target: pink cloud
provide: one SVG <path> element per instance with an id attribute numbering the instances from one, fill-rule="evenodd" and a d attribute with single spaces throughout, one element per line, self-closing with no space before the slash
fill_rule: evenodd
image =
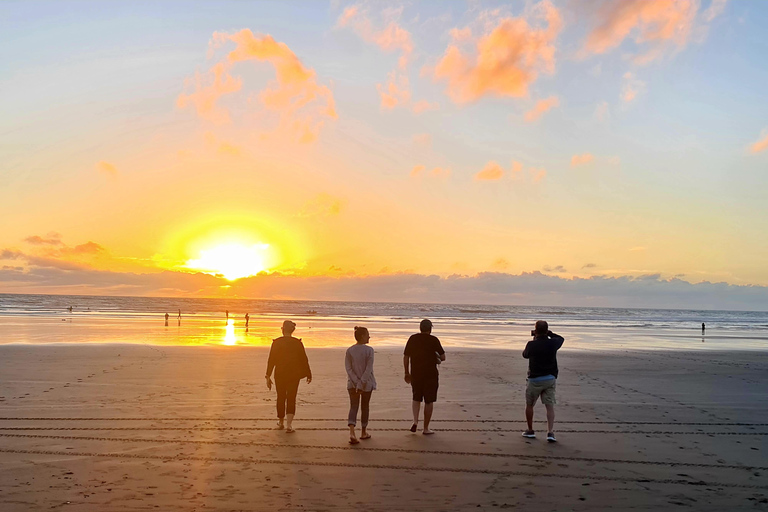
<path id="1" fill-rule="evenodd" d="M 405 69 L 414 48 L 413 42 L 410 33 L 394 21 L 390 22 L 382 29 L 376 29 L 368 16 L 360 10 L 359 6 L 352 6 L 345 9 L 337 22 L 338 27 L 351 26 L 358 36 L 367 42 L 375 44 L 385 52 L 399 51 L 401 55 L 398 61 L 398 65 L 401 70 Z"/>
<path id="2" fill-rule="evenodd" d="M 645 91 L 646 83 L 638 79 L 630 72 L 626 72 L 623 76 L 624 80 L 620 97 L 626 104 L 636 99 L 638 95 Z"/>
<path id="3" fill-rule="evenodd" d="M 407 76 L 402 74 L 398 74 L 397 71 L 391 71 L 388 76 L 388 80 L 386 86 L 377 83 L 377 91 L 379 92 L 381 100 L 381 108 L 390 110 L 399 105 L 407 104 L 410 101 L 411 95 L 409 88 L 409 82 Z"/>
<path id="4" fill-rule="evenodd" d="M 242 87 L 242 79 L 234 78 L 227 73 L 225 63 L 219 63 L 212 67 L 206 75 L 196 72 L 191 84 L 195 91 L 189 94 L 180 93 L 176 103 L 179 108 L 183 109 L 190 105 L 195 108 L 199 117 L 217 124 L 222 124 L 230 121 L 230 116 L 228 111 L 216 103 L 222 96 L 239 91 Z"/>
<path id="5" fill-rule="evenodd" d="M 571 159 L 571 164 L 570 162 L 571 167 L 574 167 L 586 165 L 590 163 L 594 160 L 594 156 L 589 153 L 585 153 L 580 155 L 573 155 Z"/>
<path id="6" fill-rule="evenodd" d="M 556 96 L 551 96 L 551 97 L 537 101 L 533 109 L 532 109 L 525 114 L 524 118 L 526 122 L 531 122 L 536 120 L 542 116 L 546 112 L 555 107 L 559 106 L 559 98 Z"/>
<path id="7" fill-rule="evenodd" d="M 475 101 L 485 96 L 508 97 L 522 97 L 527 95 L 529 86 L 536 81 L 539 73 L 553 73 L 555 66 L 555 41 L 562 27 L 560 12 L 547 0 L 538 3 L 535 9 L 536 18 L 543 19 L 547 24 L 546 28 L 533 28 L 525 18 L 504 18 L 486 35 L 477 42 L 474 54 L 466 55 L 456 45 L 450 44 L 445 53 L 434 69 L 434 78 L 439 81 L 447 81 L 447 92 L 455 103 L 465 103 Z"/>
<path id="8" fill-rule="evenodd" d="M 584 53 L 602 54 L 618 47 L 627 39 L 632 39 L 638 47 L 646 48 L 645 52 L 635 56 L 634 60 L 635 64 L 646 64 L 662 56 L 668 48 L 683 49 L 696 34 L 696 31 L 706 30 L 706 25 L 722 13 L 726 4 L 726 0 L 713 0 L 708 8 L 699 16 L 700 1 L 696 0 L 624 0 L 620 1 L 602 1 L 596 14 L 597 22 L 595 28 L 588 34 L 584 47 Z"/>
<path id="9" fill-rule="evenodd" d="M 468 26 L 462 29 L 454 28 L 449 31 L 450 36 L 454 42 L 464 42 L 470 40 L 472 37 L 472 30 Z"/>

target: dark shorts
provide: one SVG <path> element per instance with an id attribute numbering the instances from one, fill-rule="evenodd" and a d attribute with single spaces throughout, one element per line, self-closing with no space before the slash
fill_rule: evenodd
<path id="1" fill-rule="evenodd" d="M 432 403 L 437 400 L 437 393 L 439 385 L 439 379 L 437 375 L 433 376 L 421 376 L 417 377 L 412 375 L 412 379 L 411 383 L 413 395 L 413 401 L 419 402 Z"/>

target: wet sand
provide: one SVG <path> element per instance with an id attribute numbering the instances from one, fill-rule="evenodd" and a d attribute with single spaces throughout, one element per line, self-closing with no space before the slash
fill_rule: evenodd
<path id="1" fill-rule="evenodd" d="M 372 399 L 371 439 L 350 447 L 346 434 L 347 401 L 342 348 L 308 349 L 316 381 L 301 384 L 295 434 L 274 430 L 274 392 L 267 391 L 263 378 L 267 349 L 259 347 L 160 347 L 145 345 L 38 346 L 0 345 L 0 509 L 4 512 L 59 509 L 104 511 L 123 510 L 203 511 L 248 510 L 490 510 L 508 508 L 543 510 L 646 510 L 651 509 L 734 510 L 768 510 L 768 353 L 697 351 L 630 352 L 562 351 L 559 357 L 557 444 L 546 443 L 544 423 L 537 424 L 538 440 L 521 439 L 525 364 L 518 351 L 450 350 L 441 371 L 441 386 L 433 426 L 438 433 L 432 437 L 409 433 L 410 393 L 402 378 L 401 351 L 377 347 L 375 371 L 379 386 Z M 545 419 L 542 405 L 535 410 L 537 423 Z"/>

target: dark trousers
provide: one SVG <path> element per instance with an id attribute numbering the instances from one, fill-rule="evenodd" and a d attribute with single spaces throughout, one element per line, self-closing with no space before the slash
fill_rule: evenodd
<path id="1" fill-rule="evenodd" d="M 359 406 L 362 398 L 361 424 L 363 428 L 366 428 L 368 424 L 369 414 L 369 406 L 372 392 L 359 392 L 354 389 L 348 389 L 350 400 L 350 408 L 348 418 L 348 425 L 356 425 L 356 420 Z"/>
<path id="2" fill-rule="evenodd" d="M 275 382 L 277 394 L 277 417 L 280 419 L 284 418 L 286 413 L 289 414 L 295 414 L 296 408 L 296 400 L 299 384 L 299 380 L 289 380 L 285 381 L 275 379 Z"/>

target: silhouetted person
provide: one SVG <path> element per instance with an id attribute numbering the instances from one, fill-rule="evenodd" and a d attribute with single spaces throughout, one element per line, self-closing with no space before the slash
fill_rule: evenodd
<path id="1" fill-rule="evenodd" d="M 180 321 L 181 317 L 181 311 L 179 308 L 178 313 L 178 318 Z"/>
<path id="2" fill-rule="evenodd" d="M 73 311 L 73 307 L 71 306 L 70 305 L 68 309 L 71 314 Z"/>
<path id="3" fill-rule="evenodd" d="M 287 320 L 283 322 L 282 330 L 283 336 L 273 340 L 269 355 L 266 376 L 266 382 L 268 389 L 272 388 L 271 374 L 274 368 L 275 376 L 275 383 L 277 394 L 277 406 L 278 428 L 286 428 L 287 433 L 293 433 L 292 423 L 296 409 L 296 398 L 300 380 L 306 376 L 308 385 L 311 381 L 312 376 L 304 346 L 301 340 L 291 336 L 297 326 L 294 322 Z"/>
<path id="4" fill-rule="evenodd" d="M 169 315 L 167 312 L 165 315 L 165 326 L 168 326 L 169 319 Z"/>
<path id="5" fill-rule="evenodd" d="M 250 318 L 248 313 L 246 313 L 245 316 L 245 324 L 247 330 L 249 325 L 249 320 Z"/>
<path id="6" fill-rule="evenodd" d="M 412 406 L 413 418 L 412 432 L 417 432 L 419 415 L 422 399 L 425 403 L 424 412 L 424 422 L 423 435 L 429 435 L 435 433 L 428 428 L 433 412 L 433 405 L 437 398 L 437 393 L 439 385 L 439 374 L 437 365 L 446 359 L 445 353 L 438 338 L 431 335 L 432 325 L 430 320 L 425 319 L 420 322 L 420 333 L 412 335 L 405 346 L 403 361 L 405 373 L 404 380 L 411 385 L 413 398 Z"/>
<path id="7" fill-rule="evenodd" d="M 372 393 L 376 388 L 376 381 L 373 373 L 374 351 L 372 347 L 368 346 L 370 336 L 367 328 L 355 326 L 354 335 L 357 343 L 347 349 L 345 357 L 345 366 L 348 378 L 347 387 L 350 400 L 350 408 L 348 416 L 348 424 L 350 431 L 350 444 L 359 444 L 355 434 L 356 421 L 359 406 L 362 401 L 361 422 L 361 439 L 365 440 L 371 437 L 367 430 L 369 415 L 369 406 Z"/>
<path id="8" fill-rule="evenodd" d="M 534 406 L 540 396 L 546 409 L 548 428 L 547 441 L 556 442 L 553 429 L 555 416 L 554 406 L 556 402 L 555 393 L 558 370 L 556 354 L 564 342 L 564 338 L 549 331 L 547 321 L 536 321 L 535 328 L 531 333 L 534 339 L 528 342 L 522 355 L 529 360 L 529 365 L 526 392 L 526 407 L 525 412 L 528 429 L 522 435 L 527 438 L 535 438 L 533 423 Z"/>
<path id="9" fill-rule="evenodd" d="M 702 335 L 706 334 L 705 333 L 705 329 L 706 327 L 704 322 L 702 322 L 701 331 L 702 331 Z"/>
<path id="10" fill-rule="evenodd" d="M 230 311 L 226 310 L 226 318 L 228 321 L 229 317 L 229 312 Z"/>

